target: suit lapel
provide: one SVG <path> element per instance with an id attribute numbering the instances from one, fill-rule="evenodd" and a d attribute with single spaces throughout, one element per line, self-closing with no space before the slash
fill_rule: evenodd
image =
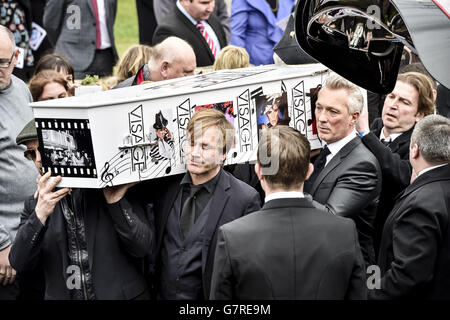
<path id="1" fill-rule="evenodd" d="M 396 153 L 405 143 L 409 143 L 412 132 L 414 128 L 413 126 L 411 129 L 403 133 L 399 136 L 393 141 L 389 144 L 389 148 L 390 148 L 392 152 Z"/>
<path id="2" fill-rule="evenodd" d="M 171 210 L 177 197 L 180 192 L 182 187 L 179 180 L 176 180 L 169 185 L 166 192 L 168 196 L 162 198 L 163 203 L 161 216 L 157 226 L 158 227 L 157 234 L 158 235 L 156 252 L 158 256 L 162 245 L 163 237 L 165 231 L 168 218 Z"/>
<path id="3" fill-rule="evenodd" d="M 202 236 L 203 241 L 202 256 L 202 267 L 203 273 L 205 269 L 211 242 L 217 229 L 219 221 L 223 214 L 226 204 L 228 201 L 230 196 L 229 192 L 230 186 L 230 177 L 222 169 L 221 175 L 214 192 L 211 200 L 208 205 L 209 209 L 207 213 L 208 215 L 204 230 Z"/>
<path id="4" fill-rule="evenodd" d="M 323 169 L 318 176 L 314 182 L 310 192 L 311 195 L 315 195 L 314 194 L 326 176 L 336 168 L 353 149 L 361 142 L 359 137 L 355 137 L 342 148 Z"/>
<path id="5" fill-rule="evenodd" d="M 203 46 L 206 51 L 212 60 L 214 61 L 214 57 L 209 47 L 209 46 L 203 36 L 198 29 L 181 11 L 176 7 L 176 14 L 181 21 L 190 29 Z"/>

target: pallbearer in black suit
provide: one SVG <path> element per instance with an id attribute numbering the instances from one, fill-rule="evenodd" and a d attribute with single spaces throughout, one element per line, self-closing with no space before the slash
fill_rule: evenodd
<path id="1" fill-rule="evenodd" d="M 381 184 L 381 172 L 377 159 L 361 142 L 354 127 L 363 107 L 363 97 L 358 87 L 340 76 L 332 75 L 325 82 L 318 96 L 315 112 L 319 137 L 327 144 L 314 163 L 315 171 L 305 184 L 305 192 L 310 193 L 316 201 L 325 205 L 328 211 L 333 214 L 350 218 L 355 221 L 362 252 L 367 266 L 375 263 L 375 255 L 373 245 L 373 226 Z"/>
<path id="2" fill-rule="evenodd" d="M 381 119 L 376 119 L 369 130 L 367 114 L 363 114 L 358 121 L 358 130 L 361 134 L 363 143 L 378 159 L 382 172 L 382 190 L 380 196 L 380 200 L 374 224 L 374 245 L 378 252 L 382 232 L 385 221 L 395 202 L 396 195 L 409 185 L 411 174 L 411 166 L 409 162 L 409 145 L 412 132 L 416 123 L 425 116 L 434 113 L 434 100 L 432 79 L 423 74 L 415 72 L 408 72 L 398 76 L 394 90 L 386 96 L 383 107 Z"/>
<path id="3" fill-rule="evenodd" d="M 286 126 L 277 126 L 266 130 L 260 141 L 255 171 L 266 194 L 265 203 L 261 210 L 224 225 L 219 230 L 212 282 L 211 299 L 365 299 L 366 293 L 364 263 L 358 241 L 356 227 L 352 220 L 329 214 L 322 205 L 316 203 L 302 192 L 304 180 L 312 173 L 314 167 L 310 163 L 310 145 L 306 138 L 294 129 Z"/>
<path id="4" fill-rule="evenodd" d="M 398 196 L 394 207 L 387 219 L 383 231 L 378 261 L 381 272 L 381 280 L 377 287 L 369 292 L 369 298 L 376 299 L 417 298 L 426 299 L 450 299 L 450 226 L 449 222 L 450 202 L 450 120 L 444 117 L 436 115 L 431 115 L 424 118 L 417 123 L 411 137 L 410 152 L 410 161 L 413 168 L 412 183 Z"/>
<path id="5" fill-rule="evenodd" d="M 222 112 L 210 109 L 200 111 L 192 117 L 187 127 L 188 136 L 184 148 L 187 173 L 166 178 L 150 181 L 148 188 L 143 188 L 147 196 L 152 198 L 157 240 L 157 245 L 152 261 L 153 278 L 158 298 L 174 300 L 201 300 L 209 298 L 210 284 L 216 240 L 216 230 L 222 225 L 260 208 L 260 197 L 254 189 L 222 169 L 222 164 L 234 140 L 234 128 Z"/>

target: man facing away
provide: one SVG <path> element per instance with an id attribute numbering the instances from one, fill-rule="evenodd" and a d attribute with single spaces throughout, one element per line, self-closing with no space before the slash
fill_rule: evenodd
<path id="1" fill-rule="evenodd" d="M 185 161 L 187 170 L 185 174 L 150 181 L 143 192 L 147 198 L 151 196 L 154 212 L 156 239 L 156 248 L 152 261 L 152 268 L 156 293 L 160 299 L 181 300 L 201 300 L 209 298 L 210 282 L 215 248 L 217 228 L 224 224 L 260 208 L 260 197 L 254 189 L 223 170 L 222 165 L 233 143 L 234 137 L 234 128 L 221 111 L 210 109 L 205 109 L 196 113 L 191 119 L 187 128 L 188 134 L 184 150 Z"/>
<path id="2" fill-rule="evenodd" d="M 400 298 L 419 299 L 450 299 L 450 226 L 449 222 L 450 192 L 450 120 L 444 117 L 436 115 L 428 115 L 417 123 L 412 134 L 411 139 L 409 158 L 413 169 L 412 182 L 397 198 L 396 202 L 385 223 L 382 236 L 378 261 L 381 273 L 379 285 L 369 292 L 369 299 L 396 299 Z"/>
<path id="3" fill-rule="evenodd" d="M 305 184 L 305 192 L 311 194 L 314 200 L 324 205 L 330 213 L 350 218 L 355 221 L 362 252 L 367 266 L 375 263 L 375 254 L 373 246 L 373 227 L 381 185 L 381 173 L 379 164 L 376 158 L 362 143 L 355 130 L 355 124 L 363 108 L 363 98 L 360 89 L 352 83 L 337 75 L 332 75 L 325 80 L 317 98 L 315 113 L 317 123 L 318 135 L 326 144 L 314 163 L 315 171 Z"/>
<path id="4" fill-rule="evenodd" d="M 211 299 L 366 299 L 364 262 L 359 245 L 355 224 L 352 220 L 332 215 L 311 199 L 303 194 L 303 184 L 313 171 L 313 166 L 309 163 L 310 153 L 310 145 L 306 138 L 294 129 L 286 126 L 278 126 L 266 130 L 262 136 L 258 150 L 258 159 L 254 169 L 266 194 L 265 203 L 261 210 L 224 225 L 219 229 L 212 281 Z"/>

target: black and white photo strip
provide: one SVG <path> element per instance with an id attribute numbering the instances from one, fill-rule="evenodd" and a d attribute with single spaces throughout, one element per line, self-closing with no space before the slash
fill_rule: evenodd
<path id="1" fill-rule="evenodd" d="M 92 142 L 89 120 L 83 119 L 51 119 L 37 118 L 35 120 L 39 141 L 39 151 L 41 152 L 43 172 L 51 171 L 53 176 L 60 175 L 64 177 L 93 178 L 97 178 L 97 175 Z"/>

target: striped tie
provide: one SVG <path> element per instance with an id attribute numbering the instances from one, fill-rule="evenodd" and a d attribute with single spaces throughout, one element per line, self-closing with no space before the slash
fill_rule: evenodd
<path id="1" fill-rule="evenodd" d="M 202 35 L 205 39 L 208 44 L 211 51 L 214 56 L 215 59 L 217 55 L 217 49 L 212 39 L 208 34 L 205 29 L 204 25 L 200 22 L 202 21 L 198 21 L 196 27 L 198 28 Z"/>

